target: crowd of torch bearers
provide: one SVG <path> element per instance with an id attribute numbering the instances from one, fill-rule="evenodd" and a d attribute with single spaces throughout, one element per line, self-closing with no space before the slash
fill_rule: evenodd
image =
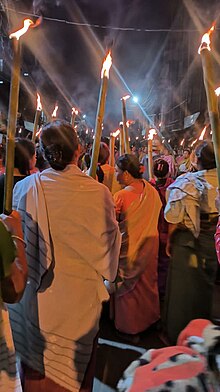
<path id="1" fill-rule="evenodd" d="M 29 28 L 37 27 L 40 23 L 40 19 L 35 23 L 29 19 L 25 19 L 23 28 L 12 34 L 8 37 L 12 40 L 13 54 L 13 59 L 11 75 L 11 82 L 9 106 L 8 117 L 7 138 L 6 159 L 4 209 L 4 214 L 10 214 L 12 209 L 13 170 L 14 168 L 14 149 L 16 125 L 17 116 L 20 78 L 21 56 L 21 48 L 20 37 L 27 32 Z M 210 37 L 214 30 L 214 25 L 207 33 L 203 35 L 199 51 L 202 61 L 205 88 L 207 97 L 209 115 L 214 146 L 217 168 L 219 185 L 220 183 L 220 129 L 218 105 L 218 99 L 217 97 L 220 93 L 220 88 L 214 90 L 214 78 L 212 62 L 212 54 L 210 44 Z M 92 152 L 91 167 L 90 165 L 89 175 L 95 178 L 102 132 L 109 76 L 109 72 L 112 64 L 112 59 L 110 51 L 104 60 L 101 75 L 101 83 L 97 111 L 95 129 L 95 134 Z M 122 122 L 120 127 L 117 131 L 110 134 L 110 165 L 114 167 L 114 161 L 115 139 L 120 135 L 120 155 L 126 153 L 130 153 L 130 148 L 126 110 L 126 101 L 131 97 L 127 95 L 121 98 L 122 106 Z M 149 179 L 153 177 L 153 164 L 152 149 L 153 137 L 159 133 L 155 128 L 150 128 L 148 136 Z M 39 121 L 42 111 L 42 107 L 39 94 L 37 92 L 37 105 L 34 122 L 32 140 L 35 141 L 38 132 Z M 71 124 L 74 128 L 76 117 L 79 112 L 73 106 L 71 116 Z M 190 146 L 192 147 L 196 144 L 198 140 L 203 140 L 207 127 L 206 125 L 201 133 L 200 137 L 192 142 Z M 56 104 L 50 120 L 57 118 L 58 105 Z M 185 139 L 179 144 L 183 147 Z"/>

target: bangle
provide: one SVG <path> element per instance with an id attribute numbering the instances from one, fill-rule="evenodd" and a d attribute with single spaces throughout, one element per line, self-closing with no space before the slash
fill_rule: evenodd
<path id="1" fill-rule="evenodd" d="M 16 235 L 11 235 L 11 238 L 16 240 L 16 239 L 22 242 L 25 248 L 26 248 L 27 245 L 24 239 Z"/>

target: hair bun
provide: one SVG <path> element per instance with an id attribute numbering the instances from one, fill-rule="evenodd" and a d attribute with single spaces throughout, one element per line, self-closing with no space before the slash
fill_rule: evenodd
<path id="1" fill-rule="evenodd" d="M 63 155 L 62 150 L 58 145 L 54 144 L 53 144 L 46 147 L 44 152 L 45 154 L 45 156 L 51 167 L 56 170 L 62 170 L 66 167 L 66 163 L 63 160 Z"/>

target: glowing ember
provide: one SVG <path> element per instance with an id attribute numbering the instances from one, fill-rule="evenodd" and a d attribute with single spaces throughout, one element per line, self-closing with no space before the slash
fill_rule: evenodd
<path id="1" fill-rule="evenodd" d="M 118 130 L 112 133 L 111 135 L 116 138 L 120 133 L 120 132 L 119 128 Z"/>
<path id="2" fill-rule="evenodd" d="M 123 97 L 120 99 L 125 101 L 130 98 L 130 95 L 127 95 Z"/>
<path id="3" fill-rule="evenodd" d="M 111 67 L 112 63 L 112 61 L 111 52 L 109 52 L 105 60 L 104 60 L 102 69 L 101 73 L 101 77 L 102 79 L 105 75 L 105 77 L 109 78 L 109 71 Z"/>
<path id="4" fill-rule="evenodd" d="M 18 40 L 19 40 L 19 38 L 27 32 L 30 26 L 34 26 L 34 22 L 33 21 L 29 19 L 25 19 L 23 23 L 23 28 L 22 28 L 19 30 L 15 32 L 10 34 L 9 37 L 10 39 L 15 38 Z"/>
<path id="5" fill-rule="evenodd" d="M 157 133 L 155 129 L 153 128 L 149 130 L 148 139 L 149 140 L 153 140 L 154 135 L 158 134 Z"/>
<path id="6" fill-rule="evenodd" d="M 55 118 L 57 116 L 58 106 L 59 105 L 56 105 L 52 114 L 52 117 Z"/>
<path id="7" fill-rule="evenodd" d="M 200 141 L 204 139 L 204 137 L 206 130 L 207 127 L 205 126 L 201 133 L 200 137 L 199 138 Z"/>
<path id="8" fill-rule="evenodd" d="M 183 145 L 185 139 L 183 139 L 180 144 L 180 146 L 184 146 Z"/>
<path id="9" fill-rule="evenodd" d="M 198 51 L 199 55 L 201 52 L 201 50 L 205 49 L 209 49 L 207 50 L 211 51 L 211 47 L 210 46 L 211 42 L 210 37 L 213 32 L 215 28 L 215 26 L 213 25 L 208 32 L 203 35 L 201 42 L 201 44 Z"/>
<path id="10" fill-rule="evenodd" d="M 36 134 L 36 138 L 37 137 L 41 134 L 42 128 L 41 126 Z"/>
<path id="11" fill-rule="evenodd" d="M 76 108 L 72 107 L 72 114 L 74 114 L 78 115 L 79 112 Z"/>
<path id="12" fill-rule="evenodd" d="M 42 111 L 42 106 L 40 98 L 40 96 L 37 92 L 37 109 L 38 111 Z"/>
<path id="13" fill-rule="evenodd" d="M 218 97 L 220 94 L 220 87 L 219 87 L 217 88 L 216 88 L 215 92 Z"/>

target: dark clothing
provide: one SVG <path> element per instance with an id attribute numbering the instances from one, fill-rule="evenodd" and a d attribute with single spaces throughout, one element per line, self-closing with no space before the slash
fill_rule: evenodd
<path id="1" fill-rule="evenodd" d="M 5 174 L 1 175 L 0 176 L 0 213 L 3 213 L 3 209 L 4 195 L 4 186 Z M 25 178 L 25 176 L 14 176 L 14 187 L 16 183 L 21 180 Z"/>
<path id="2" fill-rule="evenodd" d="M 212 306 L 213 290 L 217 268 L 217 259 L 214 242 L 214 235 L 217 221 L 217 217 L 211 221 L 201 221 L 201 228 L 199 237 L 195 238 L 190 230 L 186 228 L 176 230 L 171 238 L 172 242 L 172 253 L 169 265 L 169 270 L 167 284 L 165 311 L 164 317 L 168 336 L 170 340 L 171 344 L 175 344 L 178 336 L 182 329 L 193 319 L 210 319 Z"/>

